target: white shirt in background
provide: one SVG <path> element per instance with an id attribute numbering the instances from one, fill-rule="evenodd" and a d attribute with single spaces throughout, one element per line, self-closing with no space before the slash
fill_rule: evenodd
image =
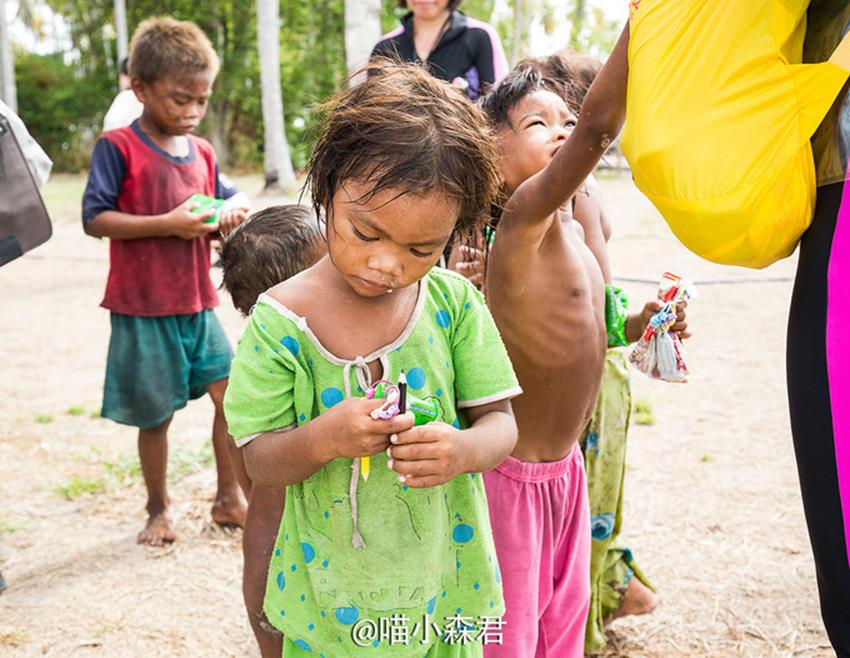
<path id="1" fill-rule="evenodd" d="M 144 107 L 142 103 L 138 101 L 134 93 L 130 88 L 122 91 L 116 96 L 111 105 L 104 118 L 103 127 L 103 132 L 123 127 L 128 126 L 141 115 Z"/>

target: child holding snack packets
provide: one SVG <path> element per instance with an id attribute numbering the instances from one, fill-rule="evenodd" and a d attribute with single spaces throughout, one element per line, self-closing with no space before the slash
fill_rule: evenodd
<path id="1" fill-rule="evenodd" d="M 285 511 L 270 564 L 264 607 L 268 620 L 285 634 L 283 657 L 330 656 L 481 657 L 483 640 L 451 645 L 422 619 L 442 623 L 459 615 L 475 624 L 504 613 L 500 573 L 493 544 L 481 472 L 498 464 L 513 449 L 517 431 L 508 400 L 520 393 L 506 350 L 479 292 L 459 275 L 434 267 L 454 229 L 472 229 L 480 224 L 496 192 L 495 145 L 484 116 L 459 92 L 414 65 L 377 64 L 363 84 L 341 92 L 327 104 L 324 130 L 313 155 L 308 176 L 315 212 L 326 221 L 327 257 L 261 296 L 238 348 L 225 403 L 227 417 L 254 485 L 286 488 Z M 403 369 L 411 397 L 439 399 L 442 421 L 416 426 L 413 412 L 394 414 L 387 404 L 403 400 L 378 397 L 378 386 L 398 382 Z M 393 617 L 421 623 L 417 639 L 390 647 L 387 637 L 362 638 L 363 624 L 377 628 Z M 360 477 L 362 457 L 371 459 L 369 480 Z"/>
<path id="2" fill-rule="evenodd" d="M 651 318 L 663 308 L 659 301 L 651 301 L 637 314 L 628 314 L 628 299 L 624 291 L 614 285 L 608 245 L 613 230 L 606 215 L 599 184 L 590 175 L 575 197 L 575 218 L 582 226 L 585 241 L 599 264 L 606 286 L 606 319 L 608 343 L 600 389 L 592 419 L 580 439 L 584 457 L 591 515 L 591 600 L 586 629 L 585 652 L 594 652 L 607 644 L 605 625 L 618 617 L 651 613 L 656 605 L 654 589 L 638 565 L 632 552 L 621 540 L 627 438 L 632 407 L 632 397 L 627 355 L 621 348 L 639 340 Z M 559 94 L 574 112 L 579 113 L 585 97 L 602 65 L 592 57 L 566 52 L 544 58 L 526 61 L 557 85 Z M 674 330 L 682 339 L 688 336 L 685 315 L 686 302 L 678 306 Z"/>
<path id="3" fill-rule="evenodd" d="M 626 74 L 624 55 L 627 31 L 612 55 L 595 99 L 595 107 L 582 132 L 558 91 L 560 87 L 542 78 L 534 67 L 518 67 L 481 101 L 500 140 L 500 164 L 507 193 L 511 195 L 500 218 L 485 277 L 488 300 L 526 393 L 515 402 L 520 438 L 512 456 L 485 476 L 491 514 L 505 585 L 507 627 L 504 645 L 486 647 L 488 657 L 581 656 L 584 648 L 584 633 L 589 603 L 590 521 L 582 456 L 576 443 L 593 415 L 610 338 L 606 325 L 606 292 L 611 300 L 617 291 L 612 287 L 606 290 L 599 263 L 584 241 L 585 236 L 573 220 L 574 193 L 617 130 L 621 116 L 616 103 L 606 108 L 603 99 L 612 94 L 617 98 Z M 638 315 L 611 318 L 611 329 L 618 328 L 623 340 L 637 339 L 655 308 L 652 302 Z"/>
<path id="4" fill-rule="evenodd" d="M 110 268 L 102 306 L 110 310 L 111 332 L 104 388 L 102 416 L 137 428 L 141 468 L 147 491 L 148 520 L 136 541 L 158 547 L 175 540 L 167 483 L 168 429 L 174 412 L 193 399 L 209 394 L 215 408 L 212 437 L 217 469 L 218 489 L 211 513 L 215 523 L 242 526 L 246 507 L 229 462 L 227 444 L 229 440 L 222 405 L 233 353 L 214 311 L 218 299 L 210 275 L 210 245 L 214 236 L 226 234 L 246 218 L 245 206 L 238 204 L 210 223 L 214 209 L 197 212 L 196 203 L 186 204 L 193 193 L 224 199 L 241 197 L 219 172 L 215 152 L 208 142 L 192 134 L 204 117 L 220 61 L 205 34 L 193 23 L 166 18 L 150 18 L 140 24 L 132 38 L 129 69 L 132 87 L 144 108 L 141 116 L 129 126 L 108 131 L 96 142 L 83 203 L 83 226 L 88 235 L 110 238 Z"/>

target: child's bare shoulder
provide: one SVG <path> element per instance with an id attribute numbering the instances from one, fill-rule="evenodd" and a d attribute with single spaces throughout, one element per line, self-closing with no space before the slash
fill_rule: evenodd
<path id="1" fill-rule="evenodd" d="M 304 317 L 310 306 L 316 302 L 318 289 L 316 285 L 315 276 L 311 267 L 270 288 L 266 293 L 269 298 L 293 312 Z"/>

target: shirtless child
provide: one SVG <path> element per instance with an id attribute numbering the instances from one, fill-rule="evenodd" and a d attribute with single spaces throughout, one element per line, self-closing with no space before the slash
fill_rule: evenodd
<path id="1" fill-rule="evenodd" d="M 626 50 L 629 35 L 626 30 L 586 99 L 578 125 L 562 99 L 530 67 L 518 69 L 501 82 L 481 103 L 499 137 L 501 172 L 509 195 L 489 258 L 486 283 L 489 304 L 525 393 L 513 402 L 520 438 L 510 458 L 484 476 L 507 607 L 504 644 L 484 647 L 487 658 L 582 657 L 589 596 L 590 527 L 586 483 L 578 440 L 591 417 L 600 385 L 607 344 L 604 310 L 604 282 L 599 266 L 571 216 L 569 202 L 620 129 L 625 114 Z"/>

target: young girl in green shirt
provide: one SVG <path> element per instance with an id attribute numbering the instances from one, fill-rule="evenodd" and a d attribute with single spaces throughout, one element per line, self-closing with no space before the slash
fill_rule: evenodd
<path id="1" fill-rule="evenodd" d="M 485 118 L 458 92 L 413 65 L 376 65 L 365 83 L 337 95 L 327 105 L 324 131 L 312 159 L 308 179 L 316 213 L 325 220 L 328 254 L 313 266 L 262 295 L 238 348 L 225 401 L 229 429 L 243 450 L 248 474 L 258 486 L 286 487 L 285 511 L 270 565 L 264 608 L 269 621 L 285 634 L 283 656 L 346 656 L 477 657 L 505 609 L 480 472 L 496 466 L 512 450 L 517 435 L 509 399 L 521 393 L 501 339 L 479 293 L 460 276 L 434 267 L 456 226 L 460 231 L 476 227 L 484 219 L 497 188 L 495 146 Z M 408 401 L 425 400 L 441 414 L 436 422 L 415 426 L 413 413 L 377 417 L 386 400 L 367 397 L 379 380 L 397 381 L 406 372 Z M 370 458 L 369 479 L 358 476 L 361 458 Z"/>

